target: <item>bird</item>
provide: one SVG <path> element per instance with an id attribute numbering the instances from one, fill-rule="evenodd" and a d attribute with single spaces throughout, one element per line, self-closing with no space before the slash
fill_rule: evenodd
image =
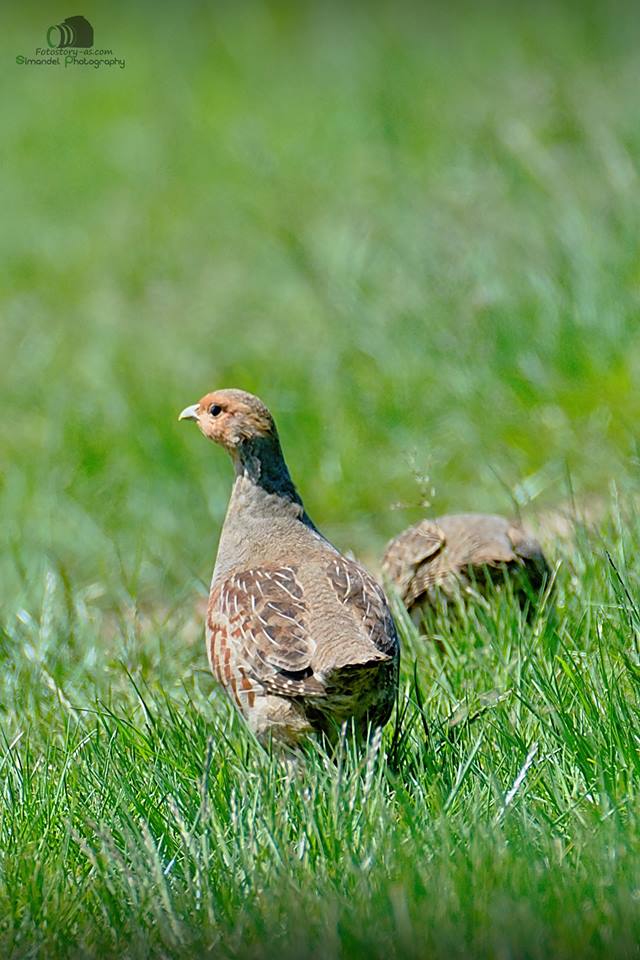
<path id="1" fill-rule="evenodd" d="M 223 447 L 230 456 L 236 473 L 220 537 L 212 579 L 206 619 L 206 646 L 211 670 L 260 742 L 297 747 L 312 734 L 325 736 L 333 743 L 343 723 L 353 724 L 358 737 L 385 724 L 390 716 L 397 692 L 400 651 L 398 633 L 383 590 L 363 566 L 339 552 L 312 522 L 290 476 L 273 417 L 261 399 L 242 390 L 229 388 L 212 391 L 180 413 L 179 420 L 194 420 L 205 437 Z"/>
<path id="2" fill-rule="evenodd" d="M 515 592 L 523 605 L 542 590 L 550 578 L 550 569 L 539 542 L 517 522 L 498 515 L 475 513 L 460 513 L 425 519 L 408 528 L 387 543 L 382 562 L 382 574 L 397 590 L 406 609 L 417 619 L 423 609 L 465 594 L 476 595 L 491 582 L 500 582 L 507 575 L 513 579 Z"/>

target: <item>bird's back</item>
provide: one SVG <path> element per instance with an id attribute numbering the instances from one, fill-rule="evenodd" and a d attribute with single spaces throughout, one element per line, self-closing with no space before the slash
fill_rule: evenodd
<path id="1" fill-rule="evenodd" d="M 493 571 L 522 569 L 526 572 L 534 588 L 539 588 L 548 572 L 548 567 L 539 543 L 525 532 L 519 524 L 499 515 L 471 514 L 452 514 L 422 521 L 400 534 L 387 545 L 383 563 L 385 573 L 398 589 L 408 610 L 425 601 L 435 601 L 438 591 L 451 592 L 462 586 L 474 583 Z"/>

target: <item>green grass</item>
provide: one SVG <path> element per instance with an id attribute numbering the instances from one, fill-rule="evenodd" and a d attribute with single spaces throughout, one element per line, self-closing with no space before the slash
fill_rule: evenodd
<path id="1" fill-rule="evenodd" d="M 2 105 L 0 400 L 0 955 L 9 957 L 214 955 L 224 957 L 640 957 L 640 521 L 637 515 L 640 307 L 637 79 L 640 72 L 640 27 L 631 4 L 484 5 L 192 5 L 169 7 L 84 4 L 99 44 L 128 59 L 126 69 L 75 74 L 15 65 L 63 15 L 33 5 L 13 10 L 3 32 Z M 549 548 L 557 572 L 555 601 L 529 623 L 500 592 L 456 621 L 429 623 L 447 652 L 420 638 L 402 616 L 403 684 L 397 713 L 381 740 L 362 756 L 347 739 L 335 764 L 313 746 L 295 773 L 257 748 L 216 689 L 206 667 L 200 612 L 230 485 L 230 465 L 176 414 L 208 389 L 236 385 L 259 392 L 276 414 L 289 463 L 311 516 L 335 542 L 374 563 L 386 538 L 430 509 L 532 510 L 591 495 L 607 497 L 603 521 Z"/>

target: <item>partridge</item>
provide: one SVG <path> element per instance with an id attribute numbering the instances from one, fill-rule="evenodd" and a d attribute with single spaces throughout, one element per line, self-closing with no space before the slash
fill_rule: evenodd
<path id="1" fill-rule="evenodd" d="M 318 530 L 306 512 L 285 463 L 275 423 L 267 407 L 257 397 L 237 389 L 223 389 L 208 394 L 181 412 L 179 419 L 195 420 L 204 436 L 222 446 L 230 454 L 235 471 L 235 480 L 221 534 L 213 573 L 206 622 L 206 644 L 211 670 L 260 741 L 273 739 L 294 745 L 311 732 L 325 732 L 331 739 L 343 721 L 353 721 L 358 731 L 385 724 L 391 713 L 398 682 L 399 641 L 383 590 L 360 564 L 342 555 Z"/>
<path id="2" fill-rule="evenodd" d="M 418 613 L 423 606 L 434 605 L 438 599 L 446 600 L 461 592 L 472 592 L 491 581 L 501 580 L 506 572 L 514 577 L 515 591 L 523 602 L 532 591 L 540 592 L 549 575 L 549 568 L 539 543 L 517 523 L 500 516 L 470 513 L 448 515 L 421 521 L 395 537 L 387 544 L 382 565 L 383 573 L 398 591 L 409 613 Z"/>

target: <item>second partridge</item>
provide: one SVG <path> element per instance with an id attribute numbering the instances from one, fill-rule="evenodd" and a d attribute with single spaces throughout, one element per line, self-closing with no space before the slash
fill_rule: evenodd
<path id="1" fill-rule="evenodd" d="M 387 544 L 382 565 L 383 573 L 397 589 L 406 608 L 412 613 L 441 599 L 451 598 L 455 593 L 476 591 L 488 581 L 503 578 L 506 573 L 514 578 L 516 592 L 524 600 L 531 591 L 539 592 L 547 581 L 550 572 L 540 544 L 517 523 L 497 515 L 468 513 L 447 515 L 431 519 L 426 519 L 405 530 Z"/>

